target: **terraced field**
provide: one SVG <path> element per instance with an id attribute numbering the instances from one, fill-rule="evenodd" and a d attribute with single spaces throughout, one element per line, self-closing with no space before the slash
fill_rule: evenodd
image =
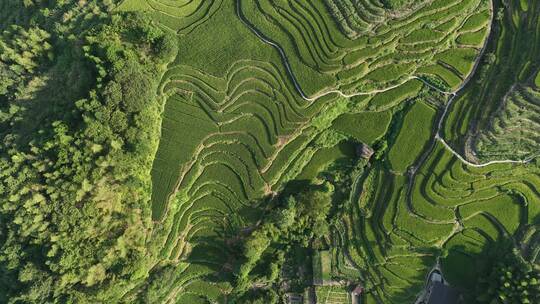
<path id="1" fill-rule="evenodd" d="M 531 165 L 526 166 L 509 164 L 495 165 L 484 168 L 476 168 L 465 165 L 437 142 L 417 171 L 407 178 L 381 166 L 374 168 L 364 183 L 363 194 L 354 201 L 348 216 L 343 219 L 343 224 L 334 238 L 340 240 L 345 257 L 342 263 L 356 266 L 361 269 L 362 278 L 372 284 L 372 295 L 379 303 L 412 303 L 423 286 L 427 267 L 434 264 L 435 254 L 433 248 L 445 248 L 451 252 L 458 252 L 464 235 L 476 234 L 481 249 L 483 243 L 495 241 L 503 235 L 514 235 L 521 229 L 538 225 L 539 213 L 538 203 L 540 198 L 538 190 L 540 179 L 538 167 Z M 445 260 L 443 269 L 450 279 L 463 277 L 455 272 L 467 272 L 466 267 L 451 264 Z M 463 259 L 474 252 L 465 251 Z M 464 282 L 453 280 L 459 287 Z"/>
<path id="2" fill-rule="evenodd" d="M 535 110 L 527 111 L 535 106 L 534 81 L 540 67 L 540 62 L 537 55 L 540 43 L 539 10 L 537 2 L 531 3 L 525 8 L 520 1 L 510 1 L 505 9 L 505 14 L 496 20 L 492 28 L 493 33 L 485 52 L 490 56 L 479 62 L 477 81 L 470 81 L 454 103 L 444 127 L 444 136 L 471 159 L 503 158 L 508 154 L 509 142 L 504 141 L 505 133 L 515 133 L 511 130 L 520 130 L 519 125 L 526 121 L 522 129 L 526 133 L 529 126 L 534 130 L 535 118 L 522 117 L 524 112 L 530 112 L 524 115 L 534 115 Z M 514 134 L 511 140 L 518 142 L 515 148 L 519 158 L 530 158 L 535 156 L 528 152 L 527 143 L 535 140 L 533 134 L 522 134 L 518 135 Z M 496 145 L 501 142 L 500 148 L 490 147 L 490 142 Z M 484 151 L 477 155 L 473 155 L 476 148 Z M 522 109 L 516 111 L 516 105 Z"/>
<path id="3" fill-rule="evenodd" d="M 522 159 L 526 159 L 536 156 L 540 150 L 540 138 L 538 137 L 540 133 L 540 91 L 532 87 L 520 87 L 513 88 L 507 95 L 502 103 L 501 108 L 492 119 L 490 123 L 489 128 L 486 132 L 482 132 L 476 142 L 476 147 L 479 159 L 487 159 L 515 157 Z"/>
<path id="4" fill-rule="evenodd" d="M 187 33 L 200 24 L 205 22 L 209 18 L 218 10 L 223 0 L 127 0 L 122 2 L 118 9 L 126 11 L 143 11 L 148 13 L 154 18 L 159 21 L 160 24 L 181 34 Z"/>
<path id="5" fill-rule="evenodd" d="M 242 11 L 250 24 L 263 35 L 281 46 L 300 85 L 308 95 L 318 96 L 332 90 L 339 90 L 344 93 L 350 93 L 384 88 L 392 84 L 400 84 L 415 76 L 425 75 L 436 78 L 446 86 L 456 88 L 471 70 L 478 47 L 460 44 L 456 41 L 460 35 L 471 31 L 471 27 L 467 21 L 471 18 L 476 19 L 484 18 L 482 23 L 476 24 L 475 30 L 488 27 L 490 5 L 489 1 L 426 1 L 410 15 L 399 17 L 376 27 L 373 32 L 356 39 L 350 39 L 337 27 L 333 17 L 322 2 L 279 1 L 242 2 Z"/>
<path id="6" fill-rule="evenodd" d="M 529 0 L 527 10 L 514 0 L 505 8 L 499 0 L 424 0 L 389 9 L 386 1 L 218 0 L 206 1 L 124 0 L 117 9 L 145 11 L 164 28 L 178 33 L 179 53 L 161 81 L 159 92 L 164 102 L 160 142 L 153 166 L 152 204 L 154 227 L 149 243 L 160 249 L 160 261 L 154 281 L 163 281 L 163 288 L 148 299 L 155 303 L 225 303 L 234 291 L 235 260 L 227 253 L 264 220 L 270 198 L 279 196 L 288 184 L 304 180 L 321 183 L 328 168 L 344 158 L 360 168 L 340 202 L 342 210 L 322 240 L 330 249 L 332 279 L 363 283 L 366 303 L 413 303 L 424 286 L 426 276 L 438 260 L 451 283 L 466 289 L 467 265 L 472 265 L 471 256 L 502 237 L 521 240 L 528 259 L 537 263 L 540 246 L 537 228 L 540 223 L 540 168 L 535 154 L 539 149 L 538 45 L 523 49 L 524 35 L 532 35 L 538 43 L 540 4 Z M 322 287 L 315 291 L 320 303 L 348 303 L 351 295 L 338 287 Z M 370 145 L 375 152 L 368 161 L 358 156 L 359 143 Z M 486 53 L 493 53 L 496 59 L 488 67 Z M 253 286 L 255 291 L 277 285 Z M 504 100 L 500 105 L 489 104 L 489 100 Z M 504 14 L 494 22 L 497 10 Z"/>

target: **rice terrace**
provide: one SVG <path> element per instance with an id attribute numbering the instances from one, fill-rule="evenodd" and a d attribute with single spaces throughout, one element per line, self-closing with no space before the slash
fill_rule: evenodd
<path id="1" fill-rule="evenodd" d="M 534 0 L 33 0 L 0 0 L 0 303 L 164 303 L 187 304 L 221 303 L 424 304 L 540 304 L 540 1 Z"/>

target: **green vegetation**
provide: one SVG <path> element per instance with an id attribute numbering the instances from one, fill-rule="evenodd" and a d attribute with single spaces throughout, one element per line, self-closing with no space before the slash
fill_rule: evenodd
<path id="1" fill-rule="evenodd" d="M 234 291 L 235 297 L 243 297 L 253 283 L 258 284 L 278 284 L 279 271 L 284 262 L 285 256 L 289 254 L 290 247 L 295 245 L 305 246 L 314 238 L 328 233 L 327 219 L 331 206 L 332 189 L 327 185 L 320 187 L 314 187 L 310 190 L 287 198 L 282 202 L 283 206 L 266 215 L 267 220 L 256 228 L 244 242 L 241 255 L 241 262 L 235 275 L 237 283 Z M 328 280 L 328 264 L 325 258 L 325 254 L 321 254 L 314 264 L 318 263 L 320 268 L 314 269 L 314 274 L 318 274 L 321 281 Z"/>
<path id="2" fill-rule="evenodd" d="M 319 303 L 351 303 L 350 291 L 360 284 L 364 291 L 361 299 L 370 304 L 414 303 L 424 287 L 427 274 L 439 260 L 445 278 L 462 291 L 469 303 L 538 303 L 538 258 L 540 251 L 540 169 L 537 157 L 540 130 L 538 41 L 540 2 L 521 0 L 377 0 L 273 1 L 171 0 L 49 1 L 0 1 L 0 231 L 0 303 L 285 303 L 290 298 L 300 303 L 313 295 Z M 495 159 L 503 162 L 475 165 Z"/>
<path id="3" fill-rule="evenodd" d="M 32 25 L 9 26 L 2 36 L 2 72 L 9 80 L 2 90 L 2 121 L 1 192 L 2 200 L 1 219 L 3 234 L 0 255 L 3 269 L 0 298 L 1 302 L 41 302 L 64 301 L 73 302 L 118 301 L 126 292 L 139 284 L 149 270 L 149 263 L 154 257 L 145 250 L 147 233 L 151 226 L 148 202 L 151 189 L 149 174 L 157 143 L 161 106 L 155 94 L 164 66 L 175 54 L 176 40 L 140 15 L 114 15 L 103 17 L 108 7 L 93 3 L 96 13 L 87 17 L 99 22 L 88 28 L 69 22 L 63 26 L 49 21 L 47 15 L 70 14 L 72 20 L 85 11 L 67 10 L 61 5 L 39 9 L 38 5 L 28 7 L 25 14 L 32 16 Z"/>
<path id="4" fill-rule="evenodd" d="M 483 29 L 473 32 L 464 33 L 457 38 L 457 42 L 463 45 L 475 46 L 480 47 L 484 41 L 486 36 L 486 30 L 484 27 Z"/>
<path id="5" fill-rule="evenodd" d="M 315 251 L 312 257 L 313 269 L 313 280 L 315 284 L 321 285 L 325 282 L 329 282 L 331 279 L 331 254 L 327 251 Z"/>
<path id="6" fill-rule="evenodd" d="M 393 169 L 398 172 L 404 172 L 407 168 L 413 164 L 415 160 L 425 147 L 431 136 L 433 123 L 435 116 L 435 110 L 431 107 L 420 101 L 417 101 L 406 114 L 395 143 L 392 146 L 389 152 L 389 160 Z"/>
<path id="7" fill-rule="evenodd" d="M 441 62 L 442 64 L 450 67 L 450 69 L 456 72 L 458 76 L 463 77 L 469 74 L 474 62 L 474 56 L 476 55 L 476 51 L 474 49 L 464 48 L 453 50 L 448 51 L 438 54 L 435 58 Z"/>
<path id="8" fill-rule="evenodd" d="M 51 51 L 52 45 L 47 41 L 51 35 L 38 27 L 30 28 L 28 30 L 17 25 L 12 25 L 3 31 L 0 42 L 0 49 L 2 52 L 0 59 L 0 80 L 2 83 L 0 89 L 0 95 L 13 99 L 22 94 L 29 80 L 34 76 L 39 65 L 47 61 L 53 60 L 54 53 Z"/>
<path id="9" fill-rule="evenodd" d="M 453 145 L 464 151 L 478 150 L 477 158 L 481 161 L 504 158 L 513 154 L 518 158 L 527 158 L 537 150 L 536 110 L 530 109 L 536 107 L 534 94 L 526 93 L 538 91 L 531 86 L 539 66 L 538 50 L 539 40 L 538 15 L 530 13 L 539 9 L 537 4 L 529 3 L 526 9 L 518 0 L 509 2 L 507 8 L 499 8 L 492 30 L 492 38 L 486 49 L 485 59 L 480 62 L 476 79 L 468 84 L 453 104 L 444 126 L 444 135 Z M 476 31 L 486 18 L 482 12 L 467 20 L 466 29 Z"/>
<path id="10" fill-rule="evenodd" d="M 355 146 L 353 142 L 343 141 L 338 144 L 330 147 L 325 147 L 320 149 L 315 152 L 309 161 L 309 163 L 305 165 L 300 174 L 296 178 L 300 180 L 306 179 L 307 180 L 311 180 L 316 179 L 318 175 L 326 170 L 330 166 L 337 162 L 350 158 L 355 157 Z"/>
<path id="11" fill-rule="evenodd" d="M 412 1 L 410 0 L 384 0 L 382 1 L 385 6 L 392 9 L 397 9 L 405 7 L 406 5 L 410 5 Z"/>
<path id="12" fill-rule="evenodd" d="M 490 123 L 489 129 L 482 132 L 476 140 L 476 144 L 477 156 L 481 159 L 497 159 L 510 157 L 524 159 L 537 156 L 540 149 L 540 91 L 530 87 L 524 87 L 518 86 L 511 91 L 506 97 L 504 104 L 504 108 L 497 112 Z"/>
<path id="13" fill-rule="evenodd" d="M 469 69 L 478 53 L 478 49 L 466 48 L 457 44 L 456 39 L 462 31 L 460 26 L 470 16 L 489 8 L 488 1 L 472 0 L 465 1 L 443 0 L 433 2 L 425 1 L 417 1 L 413 9 L 404 13 L 390 13 L 380 5 L 380 1 L 322 1 L 303 3 L 292 1 L 274 5 L 268 0 L 257 3 L 242 3 L 241 9 L 248 22 L 263 35 L 279 45 L 287 56 L 287 60 L 302 90 L 309 96 L 329 88 L 339 88 L 347 93 L 358 91 L 369 91 L 375 88 L 380 89 L 404 82 L 418 70 L 424 67 L 442 62 L 439 57 L 445 59 L 444 65 L 458 64 L 454 69 L 467 76 Z M 434 27 L 448 23 L 449 14 L 456 19 L 456 24 L 445 32 L 449 33 L 441 39 L 424 43 L 416 42 L 412 44 L 396 43 L 415 30 Z"/>
<path id="14" fill-rule="evenodd" d="M 378 94 L 372 98 L 369 102 L 368 109 L 387 109 L 396 106 L 405 101 L 418 95 L 424 84 L 420 81 L 415 79 L 407 82 L 395 88 Z"/>
<path id="15" fill-rule="evenodd" d="M 487 275 L 480 280 L 476 289 L 478 293 L 476 300 L 481 303 L 503 303 L 507 302 L 522 303 L 534 303 L 540 301 L 540 284 L 538 281 L 540 278 L 540 271 L 532 265 L 524 260 L 516 250 L 505 254 L 504 249 L 498 249 L 494 255 L 490 260 L 495 261 L 494 265 L 488 268 Z"/>
<path id="16" fill-rule="evenodd" d="M 385 111 L 383 112 L 363 112 L 355 114 L 343 114 L 334 121 L 332 128 L 335 130 L 353 138 L 358 141 L 366 143 L 371 145 L 385 134 L 389 126 L 392 115 L 390 111 Z"/>
<path id="17" fill-rule="evenodd" d="M 467 230 L 449 242 L 453 243 L 443 260 L 443 267 L 452 283 L 470 291 L 466 300 L 472 303 L 534 303 L 539 300 L 540 292 L 539 281 L 540 271 L 534 262 L 527 260 L 527 254 L 514 246 L 508 238 L 502 238 L 494 242 L 486 243 L 482 236 L 472 230 Z M 476 272 L 464 271 L 466 267 L 473 268 Z M 521 247 L 526 249 L 529 244 L 523 243 Z"/>
<path id="18" fill-rule="evenodd" d="M 328 303 L 343 304 L 347 304 L 351 302 L 350 293 L 345 289 L 339 286 L 317 286 L 315 290 L 316 298 L 318 302 L 316 303 Z"/>

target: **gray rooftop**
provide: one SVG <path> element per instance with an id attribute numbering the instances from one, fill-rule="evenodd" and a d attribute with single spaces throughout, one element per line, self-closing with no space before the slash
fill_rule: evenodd
<path id="1" fill-rule="evenodd" d="M 432 285 L 431 293 L 429 299 L 428 304 L 458 304 L 460 296 L 459 292 L 455 289 L 449 286 L 435 280 Z"/>

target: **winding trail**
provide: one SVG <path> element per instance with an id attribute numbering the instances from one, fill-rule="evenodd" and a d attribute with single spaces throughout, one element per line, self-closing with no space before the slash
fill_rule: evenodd
<path id="1" fill-rule="evenodd" d="M 442 137 L 440 133 L 445 119 L 451 106 L 460 92 L 470 81 L 476 72 L 489 41 L 494 15 L 493 1 L 490 1 L 491 9 L 492 13 L 489 25 L 487 37 L 475 61 L 473 68 L 467 77 L 455 91 L 449 92 L 444 91 L 432 85 L 420 77 L 413 75 L 398 84 L 383 88 L 370 91 L 347 94 L 337 89 L 328 90 L 317 94 L 313 96 L 307 96 L 296 79 L 284 50 L 279 44 L 267 37 L 252 25 L 245 17 L 242 12 L 240 1 L 242 0 L 237 0 L 236 11 L 240 21 L 264 43 L 274 47 L 278 52 L 289 76 L 294 86 L 298 93 L 304 100 L 312 102 L 322 97 L 332 94 L 337 94 L 344 98 L 348 98 L 365 95 L 370 95 L 385 92 L 396 88 L 413 79 L 419 80 L 429 87 L 443 94 L 451 96 L 444 108 L 443 113 L 438 121 L 435 134 L 432 140 L 436 140 L 442 143 L 444 147 L 466 165 L 473 167 L 485 167 L 494 164 L 514 163 L 515 164 L 525 164 L 532 161 L 534 157 L 522 160 L 515 160 L 509 159 L 489 161 L 485 163 L 474 163 L 469 161 L 449 145 Z"/>

